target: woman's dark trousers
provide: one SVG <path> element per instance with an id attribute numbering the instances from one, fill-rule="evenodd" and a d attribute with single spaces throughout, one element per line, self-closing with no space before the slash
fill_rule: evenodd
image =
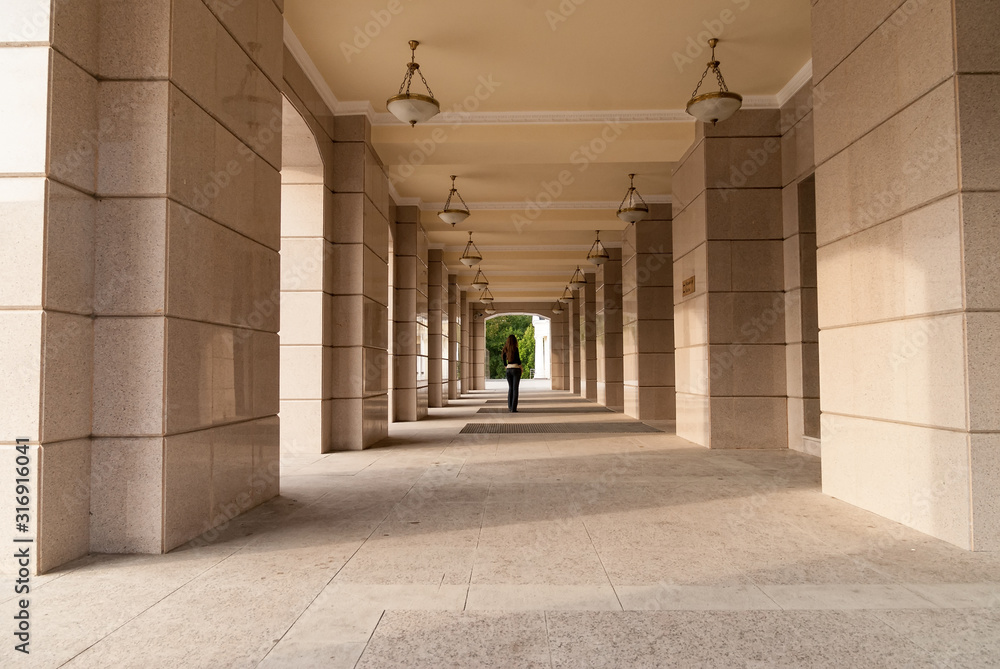
<path id="1" fill-rule="evenodd" d="M 517 411 L 519 382 L 522 374 L 522 370 L 517 368 L 508 368 L 506 371 L 506 378 L 509 386 L 508 395 L 508 411 Z"/>

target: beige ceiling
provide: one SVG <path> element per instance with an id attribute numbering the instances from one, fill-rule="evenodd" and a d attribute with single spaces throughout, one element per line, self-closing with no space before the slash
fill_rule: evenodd
<path id="1" fill-rule="evenodd" d="M 669 201 L 671 170 L 694 138 L 694 123 L 672 110 L 682 110 L 705 66 L 709 51 L 698 52 L 710 29 L 722 39 L 717 54 L 728 84 L 751 104 L 767 104 L 810 60 L 809 2 L 802 0 L 511 0 L 496 2 L 469 0 L 285 0 L 285 19 L 340 103 L 369 102 L 377 115 L 372 139 L 400 199 L 423 202 L 422 220 L 431 243 L 444 246 L 449 267 L 462 273 L 466 268 L 456 261 L 471 229 L 484 257 L 483 266 L 497 299 L 552 301 L 585 256 L 597 229 L 605 230 L 601 238 L 614 242 L 625 225 L 615 217 L 615 208 L 627 189 L 629 172 L 637 172 L 636 185 L 647 201 Z M 442 115 L 429 124 L 412 127 L 384 122 L 385 99 L 396 93 L 409 57 L 408 39 L 420 40 L 416 58 L 443 110 L 474 112 L 459 121 Z M 459 175 L 458 188 L 474 213 L 456 229 L 442 223 L 434 212 L 448 194 L 450 173 Z M 524 112 L 549 112 L 542 122 L 522 123 Z M 654 112 L 655 122 L 637 121 L 631 112 Z M 596 118 L 579 116 L 589 112 L 609 112 Z M 356 39 L 366 28 L 374 37 Z"/>

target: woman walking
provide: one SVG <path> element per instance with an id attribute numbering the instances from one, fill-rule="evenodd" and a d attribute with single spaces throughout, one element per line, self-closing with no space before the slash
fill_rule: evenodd
<path id="1" fill-rule="evenodd" d="M 506 378 L 509 386 L 508 395 L 508 408 L 509 412 L 517 412 L 518 394 L 518 388 L 522 373 L 522 365 L 519 353 L 517 339 L 512 333 L 508 337 L 502 349 L 502 361 L 505 366 L 506 372 Z"/>

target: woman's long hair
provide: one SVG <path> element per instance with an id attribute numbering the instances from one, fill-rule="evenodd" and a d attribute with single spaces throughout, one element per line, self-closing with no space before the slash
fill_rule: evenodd
<path id="1" fill-rule="evenodd" d="M 518 345 L 516 337 L 512 334 L 508 336 L 502 350 L 503 357 L 509 362 L 514 356 L 519 357 Z"/>

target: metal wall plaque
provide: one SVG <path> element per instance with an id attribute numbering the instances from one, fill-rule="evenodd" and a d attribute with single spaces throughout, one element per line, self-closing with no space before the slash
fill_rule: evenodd
<path id="1" fill-rule="evenodd" d="M 682 296 L 686 296 L 690 295 L 694 293 L 696 289 L 696 283 L 695 276 L 691 276 L 683 281 L 682 286 Z"/>

